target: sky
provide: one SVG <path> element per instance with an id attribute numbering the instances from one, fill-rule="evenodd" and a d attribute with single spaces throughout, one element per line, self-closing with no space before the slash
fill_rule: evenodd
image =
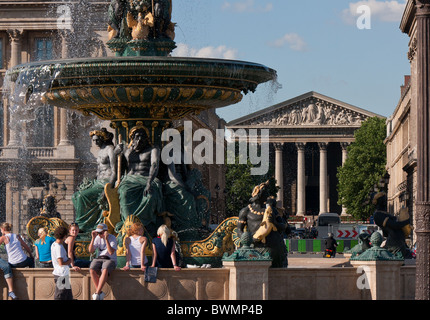
<path id="1" fill-rule="evenodd" d="M 172 22 L 177 23 L 175 40 L 177 47 L 173 52 L 174 56 L 217 58 L 240 60 L 262 64 L 277 71 L 277 83 L 260 84 L 255 93 L 248 93 L 240 103 L 217 109 L 217 114 L 228 122 L 251 113 L 290 99 L 310 91 L 316 92 L 389 118 L 400 100 L 400 87 L 404 82 L 404 75 L 410 75 L 410 65 L 407 57 L 409 37 L 399 29 L 401 19 L 407 0 L 392 1 L 376 0 L 353 1 L 349 0 L 309 0 L 305 1 L 287 0 L 173 0 Z"/>

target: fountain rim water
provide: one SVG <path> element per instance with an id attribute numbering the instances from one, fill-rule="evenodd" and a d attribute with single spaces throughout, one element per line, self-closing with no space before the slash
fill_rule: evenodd
<path id="1" fill-rule="evenodd" d="M 146 63 L 156 62 L 165 63 L 167 62 L 172 65 L 176 63 L 181 63 L 210 64 L 214 65 L 218 64 L 223 65 L 230 65 L 246 67 L 254 67 L 265 70 L 266 72 L 275 75 L 277 71 L 273 69 L 258 63 L 240 60 L 213 58 L 189 57 L 171 57 L 149 56 L 128 56 L 126 57 L 94 57 L 78 58 L 56 59 L 30 62 L 17 65 L 7 70 L 6 74 L 16 71 L 20 69 L 52 65 L 68 66 L 75 64 L 83 64 L 81 65 L 96 63 L 125 63 L 130 62 L 141 63 L 148 62 Z"/>

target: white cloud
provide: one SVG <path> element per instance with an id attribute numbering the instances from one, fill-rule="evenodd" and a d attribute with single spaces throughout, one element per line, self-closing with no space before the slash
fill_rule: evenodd
<path id="1" fill-rule="evenodd" d="M 222 45 L 217 47 L 209 46 L 198 49 L 189 47 L 187 44 L 180 43 L 177 44 L 177 48 L 173 51 L 172 55 L 178 57 L 190 57 L 211 58 L 230 59 L 232 60 L 237 59 L 237 49 L 228 48 L 224 45 Z"/>
<path id="2" fill-rule="evenodd" d="M 363 0 L 348 4 L 349 8 L 342 11 L 342 17 L 345 22 L 349 24 L 355 24 L 357 18 L 362 13 L 357 13 L 357 8 L 360 6 L 365 5 L 370 8 L 371 18 L 379 20 L 385 22 L 400 22 L 406 4 L 406 0 L 390 1 L 367 0 Z"/>
<path id="3" fill-rule="evenodd" d="M 274 5 L 270 2 L 265 5 L 261 6 L 256 5 L 254 0 L 242 0 L 240 1 L 233 2 L 229 1 L 225 1 L 222 7 L 223 10 L 227 10 L 235 12 L 243 13 L 244 12 L 267 12 L 272 11 Z"/>
<path id="4" fill-rule="evenodd" d="M 295 51 L 306 51 L 307 49 L 307 45 L 306 43 L 298 34 L 294 33 L 287 33 L 282 37 L 270 43 L 269 44 L 274 47 L 279 47 L 277 48 L 283 47 L 286 45 L 288 45 L 290 49 L 294 50 Z"/>

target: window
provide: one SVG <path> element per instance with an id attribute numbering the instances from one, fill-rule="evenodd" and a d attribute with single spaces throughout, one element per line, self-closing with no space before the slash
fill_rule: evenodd
<path id="1" fill-rule="evenodd" d="M 37 61 L 50 60 L 52 59 L 52 40 L 48 38 L 37 38 L 35 39 L 36 47 L 35 60 Z"/>

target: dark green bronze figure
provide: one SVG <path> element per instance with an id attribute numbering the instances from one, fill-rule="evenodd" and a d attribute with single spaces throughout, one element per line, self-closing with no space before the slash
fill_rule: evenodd
<path id="1" fill-rule="evenodd" d="M 276 199 L 269 198 L 268 185 L 264 183 L 255 187 L 252 194 L 249 205 L 241 210 L 239 214 L 237 229 L 238 228 L 237 236 L 241 237 L 245 229 L 252 234 L 254 242 L 254 249 L 259 251 L 262 254 L 268 253 L 272 259 L 272 267 L 277 268 L 284 268 L 288 266 L 287 250 L 283 238 L 283 234 L 288 231 L 288 225 L 280 215 L 276 208 Z"/>
<path id="2" fill-rule="evenodd" d="M 73 194 L 72 199 L 76 214 L 76 220 L 82 232 L 91 232 L 97 224 L 103 222 L 103 211 L 106 204 L 106 200 L 104 196 L 104 188 L 107 183 L 114 183 L 117 177 L 116 170 L 116 158 L 114 154 L 113 134 L 102 128 L 103 129 L 91 131 L 90 134 L 94 144 L 100 149 L 97 156 L 97 174 L 96 179 L 92 180 L 87 179 L 79 186 L 79 190 Z"/>

